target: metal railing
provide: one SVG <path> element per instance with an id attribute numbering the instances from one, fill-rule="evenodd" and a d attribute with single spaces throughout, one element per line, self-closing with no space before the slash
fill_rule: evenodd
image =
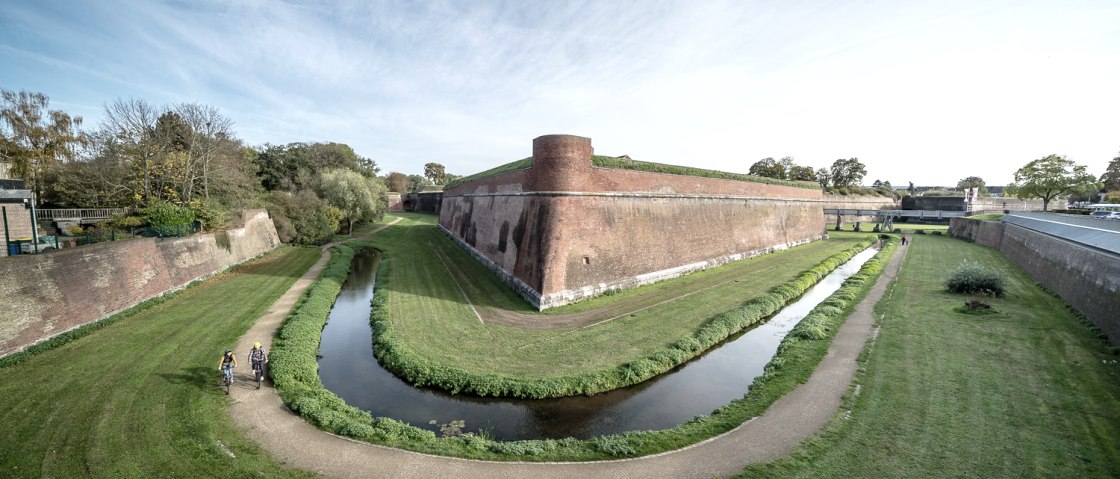
<path id="1" fill-rule="evenodd" d="M 954 217 L 962 217 L 971 214 L 963 211 L 953 211 L 935 210 L 931 211 L 923 210 L 882 210 L 860 209 L 842 209 L 824 208 L 823 213 L 828 216 L 875 216 L 883 218 L 900 218 L 904 217 L 908 218 L 931 219 L 946 219 Z"/>
<path id="2" fill-rule="evenodd" d="M 115 215 L 127 215 L 131 210 L 127 208 L 76 208 L 74 209 L 36 209 L 36 219 L 41 220 L 74 219 L 108 219 Z"/>

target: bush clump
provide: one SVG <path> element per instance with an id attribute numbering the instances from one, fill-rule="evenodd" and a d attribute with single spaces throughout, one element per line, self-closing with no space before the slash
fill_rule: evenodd
<path id="1" fill-rule="evenodd" d="M 998 271 L 979 263 L 966 260 L 953 268 L 944 283 L 945 287 L 951 292 L 961 294 L 985 294 L 995 296 L 1002 296 L 1006 288 L 1006 282 L 1002 273 Z"/>

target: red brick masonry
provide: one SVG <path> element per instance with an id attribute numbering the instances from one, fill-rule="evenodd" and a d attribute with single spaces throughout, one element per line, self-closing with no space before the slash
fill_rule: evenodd
<path id="1" fill-rule="evenodd" d="M 243 213 L 244 227 L 231 230 L 182 238 L 146 238 L 105 243 L 37 255 L 22 255 L 0 260 L 0 357 L 58 334 L 107 317 L 143 301 L 184 287 L 193 281 L 207 277 L 271 250 L 280 244 L 274 225 L 264 210 L 254 210 Z"/>
<path id="2" fill-rule="evenodd" d="M 614 289 L 649 283 L 741 258 L 822 238 L 825 229 L 819 190 L 758 183 L 592 167 L 590 139 L 567 135 L 550 135 L 534 139 L 534 167 L 466 183 L 444 193 L 439 225 L 517 288 L 532 303 L 543 310 Z"/>

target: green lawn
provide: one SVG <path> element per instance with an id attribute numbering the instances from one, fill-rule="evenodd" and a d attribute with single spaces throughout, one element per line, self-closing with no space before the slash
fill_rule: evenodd
<path id="1" fill-rule="evenodd" d="M 0 370 L 0 477 L 287 477 L 306 477 L 306 473 L 284 469 L 241 434 L 230 421 L 225 409 L 230 399 L 218 387 L 217 359 L 222 350 L 230 345 L 320 257 L 319 249 L 283 247 L 263 258 L 179 292 L 176 296 L 62 346 L 32 355 L 23 362 Z M 236 456 L 235 460 L 224 454 L 217 441 L 229 448 Z"/>
<path id="2" fill-rule="evenodd" d="M 1120 359 L 1105 341 L 1067 310 L 1064 302 L 1044 291 L 997 251 L 945 237 L 915 236 L 903 269 L 891 293 L 876 308 L 884 316 L 876 342 L 863 359 L 862 372 L 855 381 L 861 387 L 820 437 L 808 442 L 780 461 L 748 468 L 742 477 L 1006 477 L 1120 477 Z M 988 315 L 967 315 L 953 311 L 965 298 L 945 292 L 941 283 L 950 268 L 967 258 L 1008 272 L 1009 293 L 1003 298 L 987 299 L 999 313 Z"/>
<path id="3" fill-rule="evenodd" d="M 436 229 L 434 215 L 404 215 L 404 221 L 378 234 L 372 244 L 385 251 L 385 260 L 389 262 L 390 317 L 397 337 L 423 358 L 480 373 L 497 373 L 526 378 L 551 378 L 615 367 L 666 348 L 674 342 L 693 333 L 714 316 L 740 306 L 818 264 L 826 258 L 868 239 L 865 235 L 835 233 L 832 239 L 813 243 L 602 298 L 539 316 L 542 322 L 556 314 L 606 308 L 615 303 L 658 294 L 719 278 L 716 286 L 695 293 L 685 299 L 668 302 L 591 327 L 556 329 L 532 329 L 484 324 L 472 312 L 456 282 L 460 284 L 475 306 L 482 308 L 502 308 L 524 313 L 533 311 L 521 298 Z"/>

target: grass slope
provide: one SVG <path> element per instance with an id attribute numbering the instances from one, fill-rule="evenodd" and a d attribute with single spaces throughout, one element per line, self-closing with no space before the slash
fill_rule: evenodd
<path id="1" fill-rule="evenodd" d="M 246 477 L 261 474 L 270 477 L 305 477 L 305 473 L 284 469 L 241 435 L 229 421 L 225 409 L 229 399 L 218 387 L 217 359 L 221 351 L 233 343 L 320 256 L 319 249 L 285 247 L 251 263 L 181 291 L 173 297 L 90 333 L 87 337 L 27 357 L 22 363 L 0 369 L 0 432 L 0 477 Z M 231 459 L 217 445 L 219 440 L 238 457 Z"/>
<path id="2" fill-rule="evenodd" d="M 891 295 L 876 307 L 884 316 L 876 343 L 864 357 L 859 394 L 846 400 L 851 419 L 842 412 L 819 438 L 802 445 L 789 456 L 773 463 L 748 468 L 741 477 L 1120 477 L 1120 366 L 1115 350 L 1067 309 L 1064 302 L 1047 292 L 995 250 L 945 237 L 916 237 Z M 987 300 L 999 313 L 987 315 L 968 315 L 954 311 L 966 298 L 946 292 L 941 284 L 949 269 L 966 258 L 1007 271 L 1009 289 L 1006 297 Z"/>
<path id="3" fill-rule="evenodd" d="M 732 270 L 743 280 L 728 281 L 679 300 L 669 302 L 591 327 L 556 329 L 529 329 L 481 323 L 471 310 L 457 284 L 461 285 L 476 306 L 527 311 L 531 309 L 493 274 L 451 242 L 433 226 L 434 216 L 406 215 L 406 221 L 378 234 L 375 245 L 385 251 L 385 260 L 389 262 L 390 315 L 395 336 L 422 357 L 471 371 L 527 378 L 553 378 L 616 366 L 669 347 L 676 341 L 690 335 L 715 316 L 731 310 L 765 294 L 832 255 L 849 249 L 868 238 L 864 235 L 835 234 L 833 239 L 809 244 L 595 300 L 593 307 L 606 307 L 610 303 L 671 288 L 680 288 Z M 583 311 L 581 305 L 557 311 Z"/>

